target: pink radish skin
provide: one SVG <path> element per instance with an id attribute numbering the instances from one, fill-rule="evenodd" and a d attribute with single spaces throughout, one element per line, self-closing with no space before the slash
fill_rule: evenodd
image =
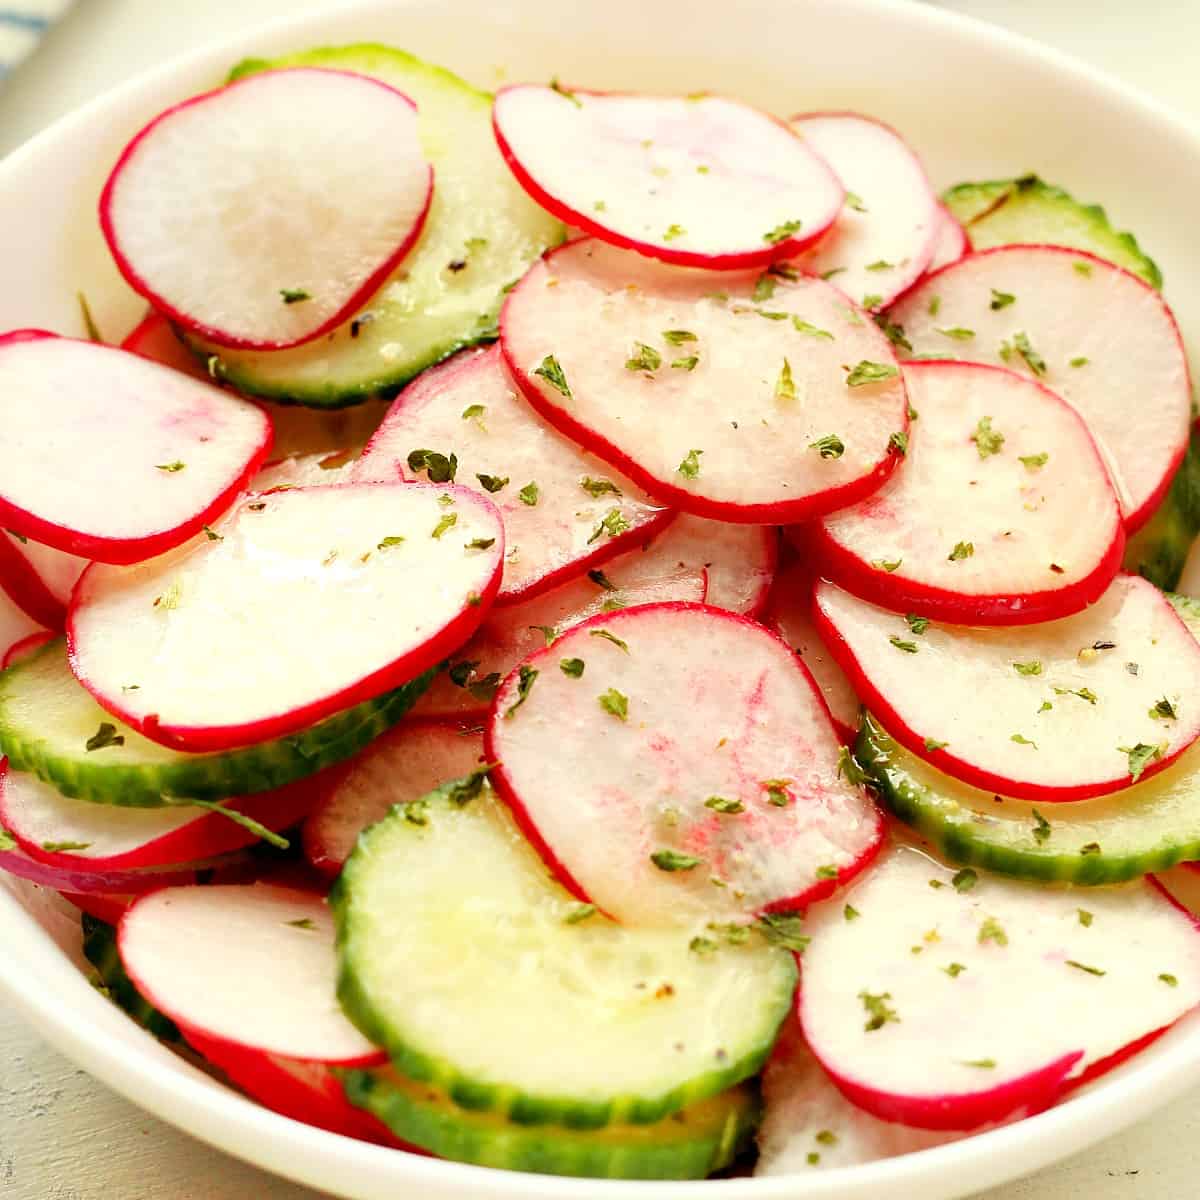
<path id="1" fill-rule="evenodd" d="M 843 198 L 843 187 L 826 163 L 776 118 L 733 100 L 708 95 L 686 98 L 516 85 L 500 89 L 493 104 L 493 127 L 500 150 L 518 182 L 538 204 L 568 224 L 616 246 L 677 264 L 716 270 L 759 268 L 791 256 L 821 236 L 836 218 Z"/>
<path id="2" fill-rule="evenodd" d="M 124 915 L 118 928 L 118 945 L 123 964 L 135 986 L 149 1002 L 172 1019 L 190 1041 L 195 1036 L 214 1046 L 277 1055 L 325 1065 L 351 1067 L 380 1065 L 387 1057 L 366 1040 L 341 1012 L 336 997 L 336 964 L 333 921 L 322 895 L 264 884 L 166 888 L 139 899 Z"/>
<path id="3" fill-rule="evenodd" d="M 777 579 L 771 592 L 764 623 L 790 645 L 811 674 L 827 705 L 842 742 L 850 745 L 856 736 L 859 720 L 860 701 L 851 682 L 828 650 L 811 616 L 811 598 L 814 580 L 809 568 L 804 563 L 793 563 Z"/>
<path id="4" fill-rule="evenodd" d="M 870 709 L 898 741 L 939 769 L 968 784 L 1009 797 L 1050 803 L 1082 800 L 1122 790 L 1131 785 L 1129 757 L 1119 748 L 1140 743 L 1161 748 L 1161 756 L 1146 764 L 1139 778 L 1147 779 L 1171 764 L 1200 737 L 1200 707 L 1192 702 L 1195 678 L 1200 677 L 1200 646 L 1161 592 L 1146 580 L 1123 573 L 1085 613 L 1034 626 L 992 630 L 930 624 L 917 635 L 903 617 L 871 605 L 824 581 L 812 593 L 812 611 L 817 631 Z M 1174 718 L 1150 715 L 1163 698 L 1173 707 Z M 986 720 L 980 720 L 980 700 L 986 703 Z"/>
<path id="5" fill-rule="evenodd" d="M 124 565 L 158 555 L 184 542 L 223 513 L 265 457 L 272 441 L 270 420 L 255 406 L 115 348 L 64 338 L 40 331 L 22 331 L 0 336 L 0 393 L 10 397 L 5 417 L 8 452 L 0 485 L 0 522 L 6 528 L 64 553 Z M 43 432 L 47 418 L 69 431 L 49 444 Z"/>
<path id="6" fill-rule="evenodd" d="M 257 843 L 257 835 L 221 815 L 180 805 L 157 809 L 114 807 L 66 797 L 32 775 L 6 771 L 0 778 L 0 821 L 29 857 L 59 869 L 97 872 L 169 867 L 227 853 Z M 227 804 L 276 833 L 302 821 L 318 799 L 318 780 L 312 779 L 272 792 L 240 797 Z M 77 843 L 75 850 L 48 850 L 47 845 Z"/>
<path id="7" fill-rule="evenodd" d="M 68 893 L 140 894 L 164 887 L 190 884 L 194 882 L 199 864 L 187 864 L 163 870 L 142 870 L 96 871 L 54 867 L 33 859 L 20 849 L 0 852 L 0 870 L 56 891 Z"/>
<path id="8" fill-rule="evenodd" d="M 509 296 L 501 313 L 501 345 L 510 373 L 531 404 L 556 428 L 630 477 L 663 503 L 702 517 L 753 524 L 803 521 L 864 498 L 882 486 L 899 463 L 889 439 L 908 430 L 906 392 L 900 375 L 862 386 L 848 387 L 849 370 L 861 360 L 895 367 L 890 345 L 882 333 L 833 286 L 808 277 L 775 280 L 775 292 L 761 311 L 753 305 L 754 276 L 743 274 L 721 278 L 721 298 L 713 298 L 713 277 L 706 273 L 651 262 L 583 238 L 549 253 L 529 271 Z M 571 398 L 536 373 L 551 355 L 563 370 Z M 644 343 L 662 360 L 655 370 L 634 370 L 625 365 Z M 845 444 L 841 456 L 824 458 L 813 443 L 834 434 Z M 675 346 L 661 334 L 675 330 L 695 336 Z M 670 363 L 698 358 L 692 370 L 671 367 Z M 780 320 L 762 319 L 762 310 L 782 315 Z"/>
<path id="9" fill-rule="evenodd" d="M 440 785 L 470 774 L 484 761 L 481 731 L 468 729 L 450 722 L 408 719 L 377 739 L 338 774 L 337 781 L 310 814 L 303 827 L 303 844 L 308 861 L 325 876 L 337 877 L 354 847 L 360 832 L 387 815 L 392 806 L 420 799 Z"/>
<path id="10" fill-rule="evenodd" d="M 194 355 L 190 353 L 175 334 L 168 319 L 152 309 L 121 343 L 121 348 L 209 383 L 211 378 Z"/>
<path id="11" fill-rule="evenodd" d="M 20 639 L 9 646 L 0 659 L 0 670 L 5 669 L 29 657 L 48 642 L 54 640 L 55 635 L 49 631 L 32 633 Z"/>
<path id="12" fill-rule="evenodd" d="M 524 403 L 507 373 L 498 347 L 465 352 L 423 374 L 396 399 L 355 469 L 353 477 L 362 480 L 424 479 L 425 473 L 412 471 L 407 461 L 411 451 L 424 448 L 457 455 L 456 481 L 485 495 L 499 509 L 505 525 L 506 559 L 498 604 L 520 602 L 578 576 L 665 527 L 674 515 L 653 502 L 633 483 L 562 436 Z M 615 508 L 628 527 L 614 536 L 603 530 L 600 522 Z M 604 480 L 616 490 L 593 496 L 580 485 L 585 479 Z M 487 492 L 478 478 L 479 474 L 510 479 L 499 491 Z M 536 504 L 528 504 L 520 494 L 528 483 L 537 484 Z M 480 404 L 484 414 L 469 418 L 462 415 Z"/>
<path id="13" fill-rule="evenodd" d="M 935 250 L 926 270 L 931 273 L 960 260 L 969 252 L 970 247 L 965 229 L 952 215 L 944 204 L 939 204 L 938 208 L 940 216 L 935 241 Z"/>
<path id="14" fill-rule="evenodd" d="M 868 500 L 831 515 L 812 529 L 812 539 L 822 572 L 856 595 L 887 608 L 960 624 L 1008 625 L 1050 620 L 1077 612 L 1100 597 L 1118 571 L 1125 543 L 1119 507 L 1102 461 L 1081 418 L 1050 390 L 1002 368 L 967 363 L 925 362 L 905 365 L 912 405 L 921 416 L 913 424 L 904 470 Z M 984 457 L 978 447 L 989 445 L 981 431 L 986 420 L 1005 441 Z M 1050 455 L 1040 466 L 1031 456 Z"/>
<path id="15" fill-rule="evenodd" d="M 10 653 L 19 645 L 34 637 L 48 635 L 47 631 L 25 611 L 15 603 L 4 588 L 0 586 L 0 646 L 6 654 Z M 0 539 L 1 546 L 4 539 Z"/>
<path id="16" fill-rule="evenodd" d="M 504 534 L 494 506 L 470 490 L 449 485 L 358 483 L 290 490 L 244 499 L 220 527 L 217 541 L 203 540 L 130 571 L 93 565 L 77 587 L 66 632 L 73 671 L 102 706 L 154 742 L 193 752 L 228 749 L 287 735 L 416 677 L 471 637 L 485 616 L 499 586 Z M 278 579 L 290 581 L 286 614 L 278 607 Z M 247 678 L 273 681 L 265 690 L 245 687 Z M 226 651 L 215 659 L 208 651 L 215 645 Z"/>
<path id="17" fill-rule="evenodd" d="M 52 629 L 62 629 L 72 589 L 90 560 L 56 550 L 5 531 L 0 534 L 0 582 L 36 620 Z"/>
<path id="18" fill-rule="evenodd" d="M 105 923 L 116 926 L 127 909 L 136 897 L 132 895 L 112 895 L 101 893 L 81 893 L 61 892 L 62 897 L 81 911 Z"/>
<path id="19" fill-rule="evenodd" d="M 806 1041 L 846 1097 L 879 1118 L 926 1129 L 967 1130 L 1054 1102 L 1072 1082 L 1093 1077 L 1193 1009 L 1200 999 L 1200 936 L 1195 923 L 1152 880 L 1082 893 L 981 875 L 957 875 L 912 846 L 896 844 L 846 897 L 855 915 L 849 920 L 842 904 L 823 905 L 809 914 L 805 932 L 813 938 L 803 958 L 799 1013 Z M 1038 995 L 1037 1012 L 1015 1021 L 1023 997 Z"/>
<path id="20" fill-rule="evenodd" d="M 979 362 L 1004 364 L 1002 349 L 1007 342 L 1007 366 L 1032 373 L 1015 344 L 1016 335 L 1023 332 L 1045 369 L 1038 378 L 1072 405 L 1086 422 L 1111 472 L 1129 533 L 1140 527 L 1159 504 L 1184 454 L 1191 420 L 1191 386 L 1185 351 L 1175 319 L 1159 293 L 1137 277 L 1097 257 L 1072 249 L 1040 245 L 1013 245 L 973 253 L 922 280 L 891 309 L 888 318 L 902 326 L 916 353 L 934 352 Z M 972 338 L 951 338 L 937 331 L 948 328 L 971 329 Z M 992 289 L 1015 298 L 995 308 Z M 1137 436 L 1131 435 L 1130 414 L 1137 413 Z"/>
<path id="21" fill-rule="evenodd" d="M 823 700 L 806 671 L 780 639 L 743 617 L 706 606 L 670 602 L 602 614 L 578 625 L 521 665 L 538 673 L 518 708 L 521 673 L 514 670 L 496 693 L 484 741 L 494 784 L 526 835 L 567 888 L 620 921 L 679 921 L 795 909 L 827 895 L 868 866 L 882 843 L 882 818 L 866 796 L 839 774 L 839 745 Z M 655 865 L 651 856 L 664 850 L 685 854 L 698 861 L 675 871 Z M 742 812 L 722 815 L 704 803 L 710 795 L 741 802 Z M 627 717 L 606 710 L 601 696 L 625 696 Z M 562 660 L 583 659 L 583 674 L 573 678 L 559 668 Z M 767 783 L 779 786 L 777 804 Z"/>
<path id="22" fill-rule="evenodd" d="M 124 149 L 100 196 L 100 226 L 119 270 L 132 288 L 173 321 L 218 344 L 245 349 L 280 349 L 310 341 L 336 327 L 377 289 L 403 259 L 421 233 L 433 194 L 433 169 L 424 159 L 417 134 L 417 106 L 405 95 L 369 76 L 316 68 L 296 68 L 255 75 L 186 100 L 155 117 Z M 306 293 L 298 303 L 285 300 L 289 289 Z M 343 184 L 349 176 L 359 181 L 349 194 Z M 365 160 L 374 164 L 367 177 L 359 169 Z M 294 120 L 296 110 L 309 114 L 301 125 Z"/>
<path id="23" fill-rule="evenodd" d="M 941 224 L 938 201 L 919 158 L 894 129 L 873 118 L 850 112 L 819 112 L 793 116 L 789 126 L 832 168 L 847 189 L 847 200 L 831 229 L 796 264 L 811 274 L 823 277 L 832 272 L 831 281 L 857 303 L 877 312 L 906 290 L 926 271 L 936 247 Z"/>

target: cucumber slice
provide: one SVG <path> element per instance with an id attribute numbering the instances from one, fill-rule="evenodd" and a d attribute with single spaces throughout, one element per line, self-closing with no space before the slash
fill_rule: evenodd
<path id="1" fill-rule="evenodd" d="M 121 960 L 117 945 L 116 931 L 113 926 L 85 912 L 82 916 L 83 953 L 97 973 L 99 985 L 113 1002 L 141 1026 L 158 1038 L 169 1041 L 180 1041 L 180 1033 L 174 1022 L 145 999 L 130 979 Z"/>
<path id="2" fill-rule="evenodd" d="M 1162 288 L 1162 276 L 1157 264 L 1144 253 L 1131 233 L 1114 230 L 1102 206 L 1079 203 L 1067 191 L 1045 182 L 1033 174 L 1014 179 L 961 183 L 946 190 L 942 199 L 952 215 L 965 226 L 972 249 L 981 250 L 1008 244 L 1046 243 L 1088 251 L 1138 275 L 1154 288 Z"/>
<path id="3" fill-rule="evenodd" d="M 1124 559 L 1126 569 L 1137 572 L 1163 590 L 1169 590 L 1179 586 L 1183 570 L 1194 541 L 1200 533 L 1200 428 L 1193 426 L 1187 451 L 1163 501 L 1147 523 L 1128 543 Z"/>
<path id="4" fill-rule="evenodd" d="M 545 867 L 490 791 L 478 773 L 393 812 L 362 835 L 330 897 L 338 927 L 340 958 L 339 997 L 345 1011 L 371 1041 L 387 1050 L 396 1069 L 411 1079 L 432 1084 L 463 1109 L 488 1110 L 522 1125 L 551 1124 L 591 1130 L 610 1124 L 649 1124 L 720 1092 L 759 1071 L 791 1004 L 796 975 L 792 955 L 754 935 L 731 937 L 725 927 L 703 939 L 694 929 L 621 927 L 579 903 L 548 876 Z"/>
<path id="5" fill-rule="evenodd" d="M 313 343 L 281 351 L 259 352 L 228 350 L 188 334 L 185 339 L 215 375 L 245 393 L 316 407 L 341 407 L 375 397 L 390 397 L 419 372 L 463 347 L 494 338 L 502 293 L 545 249 L 564 240 L 564 227 L 525 196 L 502 160 L 491 132 L 491 94 L 475 90 L 451 73 L 398 50 L 379 45 L 363 44 L 312 50 L 270 60 L 250 59 L 233 68 L 231 81 L 276 68 L 311 66 L 354 72 L 375 78 L 409 96 L 419 107 L 419 137 L 435 174 L 434 195 L 420 240 L 363 311 Z"/>
<path id="6" fill-rule="evenodd" d="M 14 770 L 32 772 L 69 797 L 136 807 L 157 807 L 176 799 L 215 800 L 277 788 L 349 757 L 402 718 L 433 680 L 433 669 L 398 688 L 328 718 L 298 734 L 224 753 L 194 754 L 175 751 L 148 740 L 103 710 L 72 675 L 62 639 L 58 639 L 0 674 L 0 748 Z M 113 731 L 103 749 L 88 750 L 87 742 L 106 726 Z"/>
<path id="7" fill-rule="evenodd" d="M 928 839 L 948 861 L 1020 878 L 1081 885 L 1110 885 L 1169 868 L 1179 862 L 1200 859 L 1200 747 L 1193 747 L 1160 774 L 1122 791 L 1093 799 L 1042 806 L 997 795 L 954 780 L 899 746 L 869 714 L 860 731 L 855 753 L 889 810 Z"/>
<path id="8" fill-rule="evenodd" d="M 469 1111 L 454 1104 L 444 1093 L 426 1084 L 409 1081 L 389 1070 L 345 1072 L 342 1076 L 347 1099 L 384 1122 L 395 1135 L 443 1158 L 496 1168 L 555 1175 L 618 1179 L 700 1179 L 730 1164 L 747 1146 L 757 1123 L 760 1107 L 756 1088 L 745 1084 L 693 1105 L 659 1122 L 645 1125 L 621 1125 L 592 1130 L 533 1128 L 512 1123 L 493 1113 Z"/>

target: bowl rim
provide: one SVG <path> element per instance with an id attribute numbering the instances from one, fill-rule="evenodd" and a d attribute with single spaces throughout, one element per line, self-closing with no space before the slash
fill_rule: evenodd
<path id="1" fill-rule="evenodd" d="M 1171 1031 L 1151 1053 L 1042 1114 L 952 1143 L 898 1157 L 813 1174 L 680 1182 L 580 1179 L 506 1171 L 413 1155 L 332 1134 L 285 1118 L 179 1065 L 152 1039 L 137 1047 L 111 1042 L 79 1017 L 102 1001 L 7 887 L 0 887 L 0 928 L 11 925 L 28 934 L 29 950 L 0 956 L 0 988 L 46 1040 L 123 1097 L 224 1153 L 310 1186 L 344 1188 L 359 1178 L 416 1186 L 428 1200 L 465 1194 L 502 1200 L 611 1200 L 616 1194 L 636 1200 L 816 1200 L 850 1200 L 879 1195 L 916 1195 L 923 1184 L 933 1187 L 953 1175 L 953 1189 L 937 1186 L 938 1196 L 962 1195 L 1033 1172 L 1119 1131 L 1166 1104 L 1200 1080 L 1200 1025 Z M 909 0 L 805 0 L 810 7 L 848 11 L 867 20 L 884 12 L 916 28 L 947 32 L 1064 76 L 1072 85 L 1140 115 L 1200 153 L 1200 135 L 1171 107 L 1055 48 L 978 19 Z M 233 35 L 215 38 L 134 76 L 64 116 L 0 160 L 0 184 L 68 132 L 90 124 L 131 97 L 215 56 L 244 54 L 256 41 L 297 35 L 337 20 L 355 21 L 406 7 L 413 0 L 356 0 L 340 4 L 332 3 L 273 20 Z M 47 1007 L 41 1000 L 50 980 L 65 971 L 75 978 L 57 981 L 59 1003 Z M 231 1146 L 227 1129 L 236 1122 L 241 1134 Z"/>

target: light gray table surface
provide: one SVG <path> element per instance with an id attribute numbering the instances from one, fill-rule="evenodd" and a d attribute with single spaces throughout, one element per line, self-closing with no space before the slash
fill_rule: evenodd
<path id="1" fill-rule="evenodd" d="M 0 1196 L 5 1200 L 318 1200 L 315 1192 L 269 1176 L 220 1154 L 120 1099 L 47 1046 L 0 999 Z M 50 122 L 119 81 L 190 46 L 310 7 L 295 0 L 81 0 L 68 18 L 48 36 L 40 51 L 0 88 L 0 155 L 7 153 Z M 1120 0 L 948 0 L 943 6 L 994 21 L 1061 47 L 1148 91 L 1200 123 L 1200 74 L 1195 65 L 1195 49 L 1200 46 L 1200 0 L 1153 0 L 1136 6 Z M 1133 1129 L 1049 1170 L 977 1197 L 983 1200 L 1185 1200 L 1200 1194 L 1200 1095 L 1200 1089 Z"/>

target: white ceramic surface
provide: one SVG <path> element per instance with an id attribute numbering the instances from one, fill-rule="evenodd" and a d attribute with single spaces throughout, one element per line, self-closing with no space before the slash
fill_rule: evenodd
<path id="1" fill-rule="evenodd" d="M 140 308 L 109 263 L 92 213 L 108 163 L 133 130 L 165 105 L 218 81 L 227 64 L 245 54 L 268 54 L 324 42 L 372 39 L 392 42 L 444 63 L 482 85 L 558 75 L 578 85 L 649 87 L 680 92 L 713 85 L 780 112 L 849 106 L 874 113 L 902 127 L 925 157 L 937 184 L 1039 170 L 1084 196 L 1103 198 L 1119 225 L 1133 228 L 1166 269 L 1167 294 L 1186 330 L 1200 322 L 1200 279 L 1186 276 L 1195 195 L 1200 194 L 1200 141 L 1166 111 L 1052 51 L 930 8 L 884 0 L 744 0 L 736 5 L 701 0 L 375 0 L 280 24 L 176 61 L 91 103 L 0 165 L 0 222 L 6 249 L 0 328 L 34 325 L 80 333 L 75 293 L 84 290 L 105 330 L 129 327 Z M 536 1197 L 540 1200 L 874 1200 L 880 1196 L 948 1200 L 1057 1160 L 1143 1117 L 1200 1079 L 1200 1020 L 1193 1018 L 1091 1091 L 1038 1118 L 955 1145 L 867 1167 L 797 1178 L 674 1184 L 614 1184 L 498 1173 L 407 1156 L 289 1123 L 228 1091 L 160 1047 L 96 994 L 73 965 L 66 930 L 26 889 L 0 887 L 0 986 L 51 1043 L 127 1097 L 230 1153 L 336 1194 L 361 1200 L 410 1195 L 430 1200 Z M 1036 997 L 1014 1021 L 1037 1021 Z"/>

